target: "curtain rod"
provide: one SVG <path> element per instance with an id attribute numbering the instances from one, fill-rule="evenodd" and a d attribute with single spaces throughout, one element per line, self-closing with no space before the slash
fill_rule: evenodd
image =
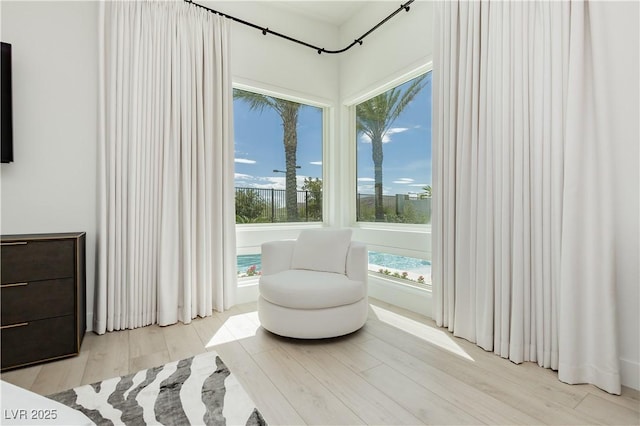
<path id="1" fill-rule="evenodd" d="M 276 36 L 312 49 L 316 50 L 318 54 L 326 53 L 329 54 L 336 54 L 345 52 L 357 44 L 362 45 L 363 43 L 363 39 L 373 32 L 403 10 L 409 12 L 410 6 L 415 0 L 410 0 L 403 4 L 397 9 L 364 34 L 355 40 L 345 48 L 337 50 L 328 50 L 280 33 L 269 29 L 268 27 L 262 27 L 258 25 L 230 15 L 221 12 L 207 7 L 203 5 L 196 3 L 191 0 L 184 0 L 185 2 L 201 8 L 213 13 L 250 27 L 260 30 L 263 35 L 271 34 Z"/>

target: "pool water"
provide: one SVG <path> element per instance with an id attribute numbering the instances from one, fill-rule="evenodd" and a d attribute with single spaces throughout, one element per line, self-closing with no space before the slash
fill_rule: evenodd
<path id="1" fill-rule="evenodd" d="M 430 270 L 431 262 L 421 259 L 384 253 L 369 251 L 368 258 L 370 265 L 377 265 L 383 267 L 390 268 L 402 271 L 421 273 L 428 273 Z M 255 265 L 257 272 L 261 270 L 261 254 L 253 254 L 251 255 L 241 255 L 237 256 L 237 269 L 238 275 L 246 274 L 248 268 Z"/>
<path id="2" fill-rule="evenodd" d="M 238 275 L 246 274 L 248 268 L 255 265 L 257 272 L 261 270 L 261 254 L 254 254 L 250 255 L 237 255 L 237 271 Z"/>
<path id="3" fill-rule="evenodd" d="M 378 265 L 384 267 L 404 271 L 421 273 L 430 271 L 431 262 L 421 259 L 385 253 L 375 252 L 369 251 L 368 261 L 370 265 Z"/>

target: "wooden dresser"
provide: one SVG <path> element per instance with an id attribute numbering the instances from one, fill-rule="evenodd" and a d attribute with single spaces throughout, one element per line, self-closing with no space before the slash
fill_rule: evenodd
<path id="1" fill-rule="evenodd" d="M 13 235 L 1 235 L 0 258 L 1 292 L 0 296 L 1 310 L 1 370 L 6 370 L 79 354 L 86 327 L 85 289 L 86 285 L 85 252 L 85 233 L 72 233 Z"/>

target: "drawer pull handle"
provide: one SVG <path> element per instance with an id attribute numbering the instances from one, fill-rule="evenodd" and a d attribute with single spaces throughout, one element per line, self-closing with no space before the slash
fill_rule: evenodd
<path id="1" fill-rule="evenodd" d="M 25 241 L 21 242 L 6 242 L 0 243 L 1 246 L 9 246 L 22 245 L 26 245 L 29 243 L 28 242 L 23 242 Z"/>
<path id="2" fill-rule="evenodd" d="M 24 323 L 19 323 L 5 326 L 1 326 L 0 329 L 1 330 L 12 328 L 27 326 L 30 324 L 27 322 Z"/>
<path id="3" fill-rule="evenodd" d="M 28 284 L 27 282 L 23 282 L 21 283 L 5 284 L 0 286 L 0 288 L 5 288 L 16 287 L 27 286 Z"/>

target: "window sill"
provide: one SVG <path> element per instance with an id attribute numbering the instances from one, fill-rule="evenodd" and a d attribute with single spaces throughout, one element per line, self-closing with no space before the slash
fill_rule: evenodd
<path id="1" fill-rule="evenodd" d="M 351 225 L 355 228 L 358 228 L 363 230 L 392 231 L 399 231 L 420 233 L 429 234 L 431 233 L 431 224 L 409 224 L 385 222 L 355 222 Z"/>
<path id="2" fill-rule="evenodd" d="M 262 223 L 248 224 L 236 223 L 236 228 L 240 229 L 243 231 L 270 231 L 286 229 L 308 229 L 321 228 L 326 225 L 322 222 L 283 222 L 281 223 Z"/>

